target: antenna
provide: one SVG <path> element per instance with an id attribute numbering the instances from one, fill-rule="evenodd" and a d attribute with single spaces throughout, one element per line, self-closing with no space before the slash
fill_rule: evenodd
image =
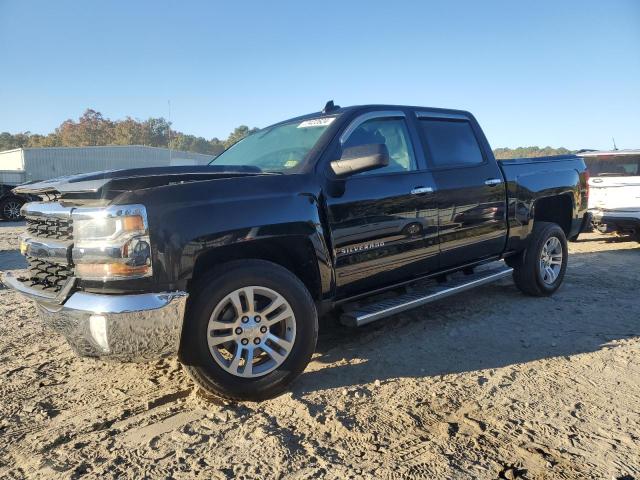
<path id="1" fill-rule="evenodd" d="M 169 166 L 171 166 L 172 162 L 172 158 L 171 137 L 171 107 L 170 98 L 168 101 L 168 121 L 169 125 L 168 136 L 169 159 Z"/>
<path id="2" fill-rule="evenodd" d="M 612 138 L 613 146 L 613 150 L 615 151 L 619 150 L 618 149 L 615 142 L 615 138 L 613 136 Z"/>

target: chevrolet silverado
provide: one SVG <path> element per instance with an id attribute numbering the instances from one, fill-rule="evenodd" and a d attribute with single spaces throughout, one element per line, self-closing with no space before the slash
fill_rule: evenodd
<path id="1" fill-rule="evenodd" d="M 568 260 L 567 239 L 576 238 L 587 217 L 587 189 L 584 160 L 575 156 L 497 161 L 476 119 L 466 111 L 420 107 L 375 105 L 340 108 L 329 101 L 323 111 L 273 124 L 237 142 L 207 166 L 131 169 L 73 176 L 21 186 L 14 192 L 39 196 L 42 201 L 28 203 L 21 209 L 27 223 L 20 247 L 28 262 L 29 270 L 3 273 L 3 283 L 34 300 L 46 326 L 62 334 L 79 355 L 133 362 L 176 354 L 196 383 L 208 392 L 235 400 L 260 400 L 280 394 L 307 367 L 316 346 L 319 316 L 336 309 L 345 325 L 359 326 L 511 275 L 517 287 L 527 295 L 549 296 L 562 284 Z"/>

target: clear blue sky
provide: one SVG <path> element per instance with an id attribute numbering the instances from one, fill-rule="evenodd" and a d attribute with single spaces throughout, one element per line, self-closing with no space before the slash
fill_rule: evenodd
<path id="1" fill-rule="evenodd" d="M 167 99 L 171 99 L 173 128 L 190 134 L 224 138 L 238 124 L 262 127 L 287 117 L 319 110 L 329 98 L 342 105 L 369 103 L 397 103 L 468 109 L 474 113 L 483 126 L 493 147 L 525 145 L 608 148 L 614 135 L 619 148 L 640 148 L 640 1 L 411 1 L 296 1 L 286 2 L 52 1 L 0 0 L 0 131 L 48 133 L 63 120 L 77 117 L 89 106 L 111 118 L 168 116 Z"/>

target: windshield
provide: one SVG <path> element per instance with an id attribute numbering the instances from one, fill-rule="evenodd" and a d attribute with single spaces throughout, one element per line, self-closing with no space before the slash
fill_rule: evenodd
<path id="1" fill-rule="evenodd" d="M 310 119 L 282 124 L 266 128 L 246 137 L 222 153 L 211 162 L 218 165 L 249 166 L 257 167 L 264 172 L 281 172 L 294 171 L 295 167 L 300 165 L 319 139 L 336 117 L 319 117 L 321 118 Z"/>

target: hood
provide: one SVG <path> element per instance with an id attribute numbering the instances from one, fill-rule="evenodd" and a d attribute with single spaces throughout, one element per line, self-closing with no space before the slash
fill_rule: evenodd
<path id="1" fill-rule="evenodd" d="M 189 166 L 155 167 L 115 170 L 96 172 L 60 177 L 53 179 L 28 183 L 19 186 L 13 189 L 14 193 L 23 194 L 47 195 L 84 193 L 95 194 L 103 193 L 107 190 L 115 190 L 119 191 L 148 188 L 170 184 L 233 177 L 265 174 L 258 167 L 241 166 L 205 165 L 203 166 Z"/>

